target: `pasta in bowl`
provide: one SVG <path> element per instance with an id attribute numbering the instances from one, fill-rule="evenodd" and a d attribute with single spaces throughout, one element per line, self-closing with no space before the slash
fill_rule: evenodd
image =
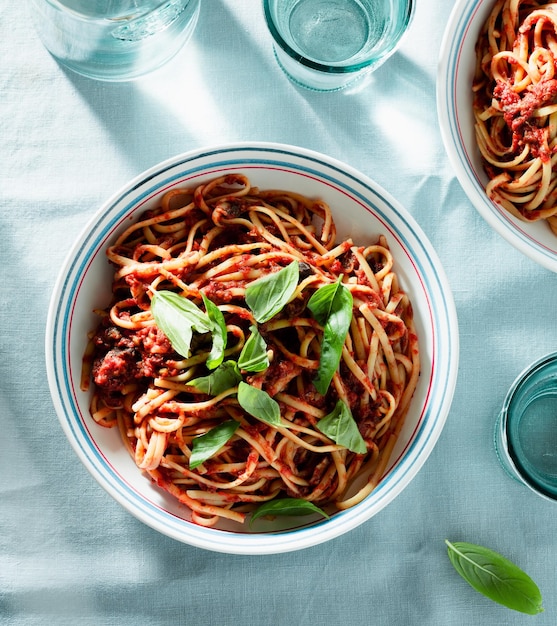
<path id="1" fill-rule="evenodd" d="M 554 4 L 546 4 L 537 0 L 482 0 L 472 3 L 461 0 L 454 6 L 441 46 L 437 86 L 438 115 L 444 144 L 461 185 L 474 206 L 490 226 L 521 252 L 546 268 L 557 272 L 557 217 L 555 153 L 557 146 L 554 129 L 557 105 L 553 40 L 557 31 L 557 15 Z"/>
<path id="2" fill-rule="evenodd" d="M 52 298 L 47 331 L 47 362 L 52 394 L 62 426 L 80 458 L 103 487 L 140 520 L 171 537 L 210 550 L 251 554 L 295 550 L 328 540 L 355 527 L 379 511 L 405 487 L 427 458 L 441 431 L 452 400 L 458 360 L 458 334 L 453 302 L 434 250 L 408 214 L 372 182 L 346 166 L 317 153 L 275 144 L 236 145 L 181 155 L 152 169 L 114 196 L 92 220 L 67 259 Z"/>

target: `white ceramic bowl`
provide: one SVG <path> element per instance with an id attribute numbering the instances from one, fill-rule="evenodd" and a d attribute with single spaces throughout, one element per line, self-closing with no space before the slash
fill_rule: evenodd
<path id="1" fill-rule="evenodd" d="M 516 218 L 488 198 L 485 192 L 486 175 L 483 169 L 475 137 L 472 104 L 472 83 L 475 66 L 475 44 L 481 28 L 494 5 L 494 0 L 459 0 L 454 7 L 445 31 L 441 47 L 437 81 L 437 102 L 439 122 L 444 145 L 459 181 L 471 202 L 491 227 L 521 252 L 546 268 L 557 273 L 557 238 L 551 231 L 545 221 L 527 223 Z"/>
<path id="2" fill-rule="evenodd" d="M 320 154 L 295 147 L 263 144 L 238 144 L 186 153 L 156 166 L 133 180 L 106 202 L 85 228 L 64 263 L 52 296 L 46 334 L 46 357 L 50 390 L 63 430 L 81 461 L 103 487 L 131 513 L 148 525 L 164 534 L 197 547 L 233 554 L 266 554 L 296 550 L 326 541 L 344 533 L 369 519 L 395 498 L 417 473 L 432 450 L 443 428 L 452 399 L 458 368 L 458 333 L 456 313 L 449 285 L 435 251 L 411 216 L 390 196 L 369 179 L 346 165 Z M 95 424 L 88 413 L 89 397 L 79 389 L 80 370 L 87 334 L 96 324 L 92 310 L 109 303 L 112 273 L 105 256 L 106 248 L 120 230 L 142 211 L 155 204 L 163 192 L 175 186 L 190 186 L 224 173 L 243 172 L 260 188 L 281 188 L 323 198 L 331 205 L 341 236 L 352 235 L 356 243 L 364 243 L 384 233 L 394 256 L 401 284 L 408 292 L 413 303 L 422 356 L 422 372 L 405 425 L 385 476 L 373 493 L 357 506 L 334 515 L 328 520 L 310 523 L 306 517 L 268 526 L 270 531 L 256 533 L 229 527 L 205 528 L 191 523 L 186 509 L 165 492 L 155 486 L 138 470 L 121 443 L 117 429 L 105 429 Z"/>

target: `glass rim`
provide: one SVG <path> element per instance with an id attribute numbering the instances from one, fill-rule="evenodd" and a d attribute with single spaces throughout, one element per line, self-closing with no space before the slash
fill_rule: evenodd
<path id="1" fill-rule="evenodd" d="M 342 66 L 324 64 L 307 58 L 292 48 L 283 38 L 276 27 L 272 17 L 269 5 L 269 0 L 263 0 L 263 6 L 264 14 L 267 26 L 275 43 L 290 57 L 303 65 L 312 69 L 331 74 L 346 74 L 353 73 L 366 68 L 374 62 L 372 61 L 362 61 L 358 63 L 350 64 Z M 404 27 L 396 40 L 385 53 L 382 58 L 390 55 L 397 48 L 406 32 L 407 32 L 414 14 L 415 0 L 406 0 L 406 19 L 404 23 Z"/>

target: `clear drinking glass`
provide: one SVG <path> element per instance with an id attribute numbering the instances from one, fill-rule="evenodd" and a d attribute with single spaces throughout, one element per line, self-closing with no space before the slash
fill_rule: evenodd
<path id="1" fill-rule="evenodd" d="M 196 25 L 200 8 L 200 0 L 31 0 L 30 6 L 37 31 L 44 45 L 58 61 L 79 74 L 92 78 L 109 81 L 122 81 L 134 79 L 158 68 L 173 57 L 189 39 Z"/>
<path id="2" fill-rule="evenodd" d="M 524 370 L 516 379 L 507 394 L 495 428 L 495 448 L 500 462 L 509 475 L 529 487 L 539 495 L 552 500 L 557 500 L 557 352 L 543 357 Z"/>
<path id="3" fill-rule="evenodd" d="M 318 91 L 333 91 L 345 88 L 377 68 L 395 51 L 410 23 L 413 12 L 413 0 L 263 0 L 263 8 L 268 28 L 272 36 L 276 60 L 281 68 L 294 83 Z"/>

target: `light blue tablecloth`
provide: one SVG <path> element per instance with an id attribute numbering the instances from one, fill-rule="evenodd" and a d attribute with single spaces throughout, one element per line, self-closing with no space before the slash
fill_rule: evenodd
<path id="1" fill-rule="evenodd" d="M 12 625 L 198 625 L 309 626 L 314 624 L 356 626 L 557 624 L 556 508 L 509 478 L 498 465 L 492 445 L 493 422 L 509 385 L 525 365 L 556 348 L 557 277 L 520 254 L 490 229 L 465 197 L 447 159 L 438 128 L 435 102 L 436 71 L 442 35 L 453 1 L 418 0 L 415 19 L 400 51 L 377 71 L 371 84 L 360 93 L 316 94 L 294 87 L 276 67 L 258 0 L 206 0 L 192 42 L 162 71 L 133 84 L 106 84 L 81 78 L 60 68 L 41 46 L 30 24 L 24 3 L 3 1 L 0 10 L 0 265 L 2 269 L 0 387 L 0 622 Z M 125 511 L 87 474 L 64 437 L 51 402 L 45 374 L 43 341 L 49 297 L 59 268 L 75 237 L 102 202 L 130 178 L 167 157 L 193 148 L 238 140 L 262 140 L 297 144 L 329 154 L 363 171 L 395 196 L 418 220 L 440 255 L 454 293 L 461 330 L 460 373 L 452 409 L 439 442 L 420 473 L 394 502 L 348 535 L 301 552 L 261 557 L 228 556 L 189 547 L 154 532 Z M 531 619 L 492 603 L 465 585 L 446 557 L 444 538 L 488 545 L 514 560 L 536 580 L 544 596 L 545 613 Z"/>

